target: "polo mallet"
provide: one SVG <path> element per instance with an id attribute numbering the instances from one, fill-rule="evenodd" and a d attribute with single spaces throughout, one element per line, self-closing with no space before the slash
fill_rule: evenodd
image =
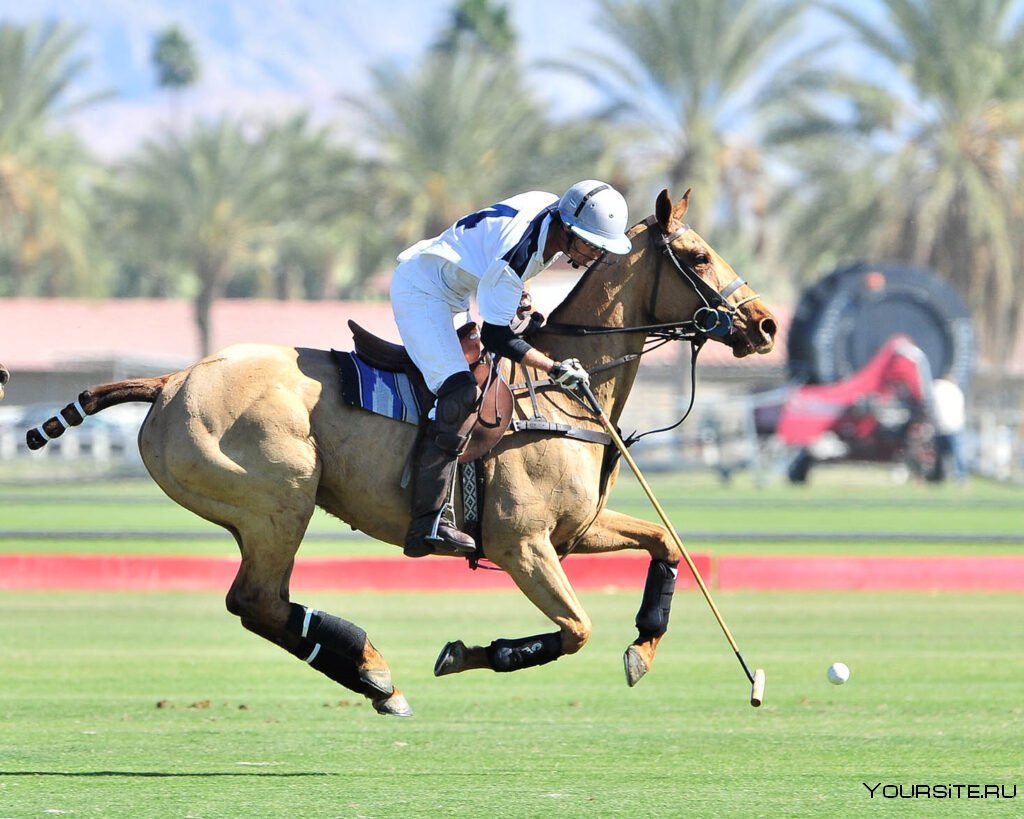
<path id="1" fill-rule="evenodd" d="M 696 582 L 707 602 L 751 685 L 750 705 L 758 708 L 762 703 L 766 679 L 764 669 L 757 669 L 751 673 L 731 633 L 710 594 L 697 568 L 666 514 L 626 447 L 614 426 L 608 418 L 588 385 L 584 383 L 579 385 L 579 389 L 620 453 L 636 477 L 669 534 L 680 551 Z"/>

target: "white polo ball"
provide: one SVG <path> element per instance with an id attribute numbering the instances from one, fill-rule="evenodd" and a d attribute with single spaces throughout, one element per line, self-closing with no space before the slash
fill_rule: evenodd
<path id="1" fill-rule="evenodd" d="M 841 662 L 836 662 L 829 666 L 827 673 L 827 677 L 830 682 L 835 685 L 841 685 L 847 682 L 850 676 L 850 670 L 847 665 Z"/>

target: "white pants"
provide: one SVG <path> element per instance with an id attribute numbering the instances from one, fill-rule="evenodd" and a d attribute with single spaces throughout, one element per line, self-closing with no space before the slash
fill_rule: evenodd
<path id="1" fill-rule="evenodd" d="M 428 387 L 435 394 L 447 378 L 459 372 L 469 371 L 456 331 L 456 317 L 460 317 L 459 325 L 468 320 L 469 295 L 455 292 L 444 282 L 443 271 L 445 266 L 456 267 L 453 263 L 436 256 L 424 254 L 400 263 L 395 271 L 390 288 L 390 295 L 395 319 L 403 342 L 410 356 L 423 375 Z"/>

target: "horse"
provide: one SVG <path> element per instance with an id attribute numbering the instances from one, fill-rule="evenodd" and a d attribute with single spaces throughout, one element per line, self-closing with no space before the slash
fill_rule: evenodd
<path id="1" fill-rule="evenodd" d="M 375 539 L 400 546 L 409 521 L 409 496 L 400 484 L 416 428 L 340 402 L 338 370 L 326 350 L 239 343 L 165 376 L 121 381 L 84 391 L 75 402 L 27 434 L 34 450 L 88 416 L 121 402 L 148 402 L 153 404 L 138 434 L 142 460 L 154 480 L 173 501 L 231 532 L 242 560 L 226 596 L 226 607 L 243 625 L 342 685 L 365 696 L 379 713 L 406 717 L 413 712 L 384 659 L 359 625 L 290 600 L 290 574 L 311 515 L 317 506 Z M 648 672 L 667 627 L 680 552 L 664 527 L 605 508 L 619 468 L 596 417 L 574 395 L 532 373 L 527 393 L 516 384 L 515 416 L 522 420 L 545 413 L 550 429 L 529 428 L 505 435 L 481 462 L 486 501 L 479 521 L 484 553 L 558 629 L 552 633 L 498 640 L 485 647 L 454 641 L 444 646 L 433 671 L 438 676 L 481 668 L 505 673 L 546 663 L 584 648 L 593 628 L 560 563 L 566 556 L 638 548 L 651 557 L 636 625 L 638 636 L 625 652 L 626 681 L 631 687 Z M 656 199 L 654 215 L 630 228 L 633 250 L 607 266 L 592 265 L 530 341 L 555 360 L 578 358 L 591 373 L 592 393 L 613 424 L 620 416 L 651 336 L 710 338 L 730 346 L 735 357 L 771 352 L 777 323 L 759 296 L 699 234 L 683 222 L 691 191 L 674 203 L 665 189 Z M 576 429 L 578 436 L 553 432 Z"/>

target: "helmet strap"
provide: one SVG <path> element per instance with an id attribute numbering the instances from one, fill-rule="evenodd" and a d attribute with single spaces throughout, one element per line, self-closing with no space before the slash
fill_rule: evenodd
<path id="1" fill-rule="evenodd" d="M 571 266 L 577 269 L 582 267 L 588 270 L 594 269 L 598 269 L 611 263 L 608 257 L 608 252 L 601 249 L 585 241 L 566 226 L 564 226 L 567 235 L 566 256 Z M 575 261 L 570 252 L 576 247 L 577 243 L 589 248 L 599 251 L 599 255 L 592 259 L 589 263 L 585 264 Z"/>

